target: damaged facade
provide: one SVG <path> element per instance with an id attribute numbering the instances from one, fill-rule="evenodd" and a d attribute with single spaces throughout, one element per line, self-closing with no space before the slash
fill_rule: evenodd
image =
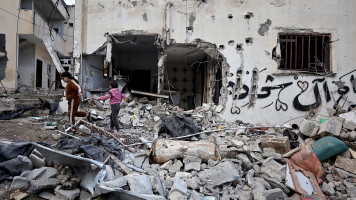
<path id="1" fill-rule="evenodd" d="M 76 4 L 76 13 L 83 13 L 83 18 L 77 21 L 83 23 L 82 28 L 74 31 L 81 37 L 73 43 L 78 45 L 77 49 L 82 49 L 83 61 L 80 72 L 84 88 L 88 93 L 106 88 L 107 78 L 115 76 L 128 82 L 128 86 L 134 90 L 171 95 L 173 103 L 187 110 L 192 109 L 205 103 L 213 103 L 225 106 L 220 116 L 229 121 L 242 120 L 246 121 L 275 124 L 300 116 L 306 115 L 311 111 L 321 106 L 340 109 L 346 109 L 355 102 L 355 90 L 353 52 L 355 29 L 353 25 L 355 19 L 354 2 L 346 1 L 330 1 L 321 3 L 317 1 L 304 1 L 292 2 L 281 0 L 251 1 L 228 1 L 223 4 L 213 1 L 149 1 L 84 1 Z M 275 116 L 271 119 L 270 112 Z M 83 42 L 80 46 L 80 38 Z"/>
<path id="2" fill-rule="evenodd" d="M 2 20 L 1 25 L 3 27 L 0 31 L 1 49 L 0 81 L 7 90 L 14 90 L 24 88 L 49 90 L 60 86 L 60 80 L 59 73 L 64 71 L 63 65 L 71 65 L 71 60 L 70 55 L 73 50 L 74 10 L 74 6 L 68 6 L 61 0 L 43 0 L 39 1 L 31 0 L 9 1 L 0 1 L 0 15 Z"/>

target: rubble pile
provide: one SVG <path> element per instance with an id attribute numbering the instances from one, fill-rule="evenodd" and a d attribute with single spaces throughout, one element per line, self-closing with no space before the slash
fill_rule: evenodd
<path id="1" fill-rule="evenodd" d="M 204 104 L 194 110 L 185 111 L 176 106 L 172 106 L 167 103 L 159 104 L 143 98 L 133 100 L 129 103 L 124 102 L 120 111 L 120 124 L 123 128 L 120 134 L 114 135 L 104 130 L 109 124 L 109 105 L 90 100 L 87 106 L 91 111 L 94 122 L 78 122 L 77 126 L 83 135 L 63 134 L 52 147 L 35 143 L 5 143 L 0 149 L 14 149 L 19 145 L 27 145 L 24 151 L 15 151 L 13 157 L 3 157 L 0 164 L 2 187 L 14 199 L 21 199 L 30 196 L 39 196 L 46 199 L 89 199 L 102 197 L 108 199 L 169 199 L 173 200 L 188 199 L 194 200 L 235 199 L 273 200 L 278 199 L 341 199 L 356 198 L 356 117 L 356 110 L 338 114 L 332 109 L 322 107 L 317 110 L 312 117 L 307 117 L 299 126 L 286 124 L 273 127 L 255 126 L 238 121 L 234 123 L 227 123 L 220 119 L 219 114 L 223 108 L 212 104 Z"/>

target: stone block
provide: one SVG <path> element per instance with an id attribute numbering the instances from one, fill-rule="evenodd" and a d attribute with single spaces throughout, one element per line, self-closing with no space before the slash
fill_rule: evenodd
<path id="1" fill-rule="evenodd" d="M 79 130 L 85 134 L 90 135 L 91 134 L 91 130 L 87 127 L 84 125 L 80 125 L 79 128 Z"/>
<path id="2" fill-rule="evenodd" d="M 186 182 L 183 180 L 179 178 L 174 178 L 174 180 L 173 178 L 174 182 L 170 192 L 171 193 L 175 191 L 177 191 L 186 196 L 188 191 Z"/>
<path id="3" fill-rule="evenodd" d="M 25 191 L 29 188 L 30 184 L 30 182 L 27 178 L 19 176 L 15 176 L 13 179 L 12 184 L 11 182 L 10 190 L 21 190 Z"/>
<path id="4" fill-rule="evenodd" d="M 183 166 L 183 163 L 179 160 L 175 160 L 175 163 L 171 165 L 168 169 L 168 170 L 170 173 L 174 173 L 180 171 L 180 170 Z"/>
<path id="5" fill-rule="evenodd" d="M 282 155 L 278 153 L 276 153 L 276 151 L 272 148 L 264 148 L 263 151 L 263 157 L 266 158 L 271 157 L 275 159 L 282 159 Z"/>
<path id="6" fill-rule="evenodd" d="M 199 157 L 188 156 L 184 156 L 183 160 L 184 166 L 184 171 L 192 171 L 190 170 L 200 171 L 201 169 L 201 165 L 202 159 L 198 158 Z"/>
<path id="7" fill-rule="evenodd" d="M 251 162 L 248 157 L 244 154 L 239 154 L 235 157 L 242 162 L 242 167 L 243 167 L 248 170 L 253 168 L 251 167 L 253 166 Z"/>
<path id="8" fill-rule="evenodd" d="M 337 158 L 335 162 L 335 166 L 351 173 L 356 175 L 356 159 L 352 159 L 346 158 L 339 156 L 337 156 Z"/>
<path id="9" fill-rule="evenodd" d="M 339 117 L 344 118 L 345 120 L 344 125 L 343 123 L 343 128 L 345 128 L 349 130 L 355 130 L 356 128 L 356 111 L 355 110 L 345 113 L 339 115 Z"/>
<path id="10" fill-rule="evenodd" d="M 199 193 L 194 190 L 192 190 L 190 197 L 190 199 L 188 200 L 204 200 L 204 197 Z"/>
<path id="11" fill-rule="evenodd" d="M 319 129 L 319 124 L 316 122 L 311 120 L 307 120 L 305 119 L 301 124 L 299 129 L 301 133 L 302 134 L 309 137 L 312 137 L 316 135 Z"/>
<path id="12" fill-rule="evenodd" d="M 330 184 L 328 184 L 325 182 L 324 181 L 321 188 L 323 193 L 329 196 L 334 195 L 335 193 L 334 187 Z"/>
<path id="13" fill-rule="evenodd" d="M 44 179 L 56 177 L 59 173 L 57 169 L 50 167 L 43 167 L 29 171 L 26 171 L 24 172 L 19 176 L 24 177 L 25 177 L 29 179 L 30 180 Z"/>
<path id="14" fill-rule="evenodd" d="M 318 137 L 322 137 L 327 135 L 332 136 L 339 137 L 341 132 L 342 127 L 342 123 L 339 122 L 334 120 L 328 120 L 326 121 L 320 125 L 320 128 L 318 133 L 317 134 Z"/>
<path id="15" fill-rule="evenodd" d="M 29 160 L 30 159 L 32 163 L 34 168 L 40 168 L 45 166 L 45 159 L 43 158 L 38 157 L 36 154 L 32 154 L 29 156 Z"/>
<path id="16" fill-rule="evenodd" d="M 265 190 L 264 194 L 266 198 L 266 200 L 282 200 L 286 197 L 288 196 L 279 188 L 274 188 L 276 189 Z"/>
<path id="17" fill-rule="evenodd" d="M 168 170 L 169 168 L 173 163 L 173 162 L 174 161 L 170 160 L 166 162 L 159 168 Z"/>
<path id="18" fill-rule="evenodd" d="M 128 184 L 126 183 L 128 182 L 126 177 L 117 177 L 119 178 L 115 178 L 112 180 L 103 182 L 102 184 L 107 187 L 112 188 L 120 188 Z"/>
<path id="19" fill-rule="evenodd" d="M 277 162 L 272 158 L 267 158 L 262 164 L 261 172 L 265 173 L 268 176 L 281 182 L 285 179 L 286 171 L 286 166 L 284 165 L 282 165 Z"/>
<path id="20" fill-rule="evenodd" d="M 240 175 L 238 170 L 237 169 L 231 161 L 226 161 L 220 163 L 214 167 L 210 168 L 198 173 L 198 175 L 202 181 L 206 184 L 215 186 L 223 184 L 228 182 L 232 182 L 240 179 Z"/>
<path id="21" fill-rule="evenodd" d="M 60 189 L 60 186 L 59 186 L 54 190 L 56 195 L 56 196 L 60 198 L 60 199 L 69 200 L 74 200 L 75 198 L 80 196 L 80 190 L 81 189 L 77 188 L 70 190 L 66 190 Z"/>
<path id="22" fill-rule="evenodd" d="M 265 148 L 272 148 L 278 153 L 283 155 L 289 151 L 290 151 L 290 142 L 288 137 L 280 137 L 268 135 L 264 135 L 260 137 L 260 146 L 262 149 Z"/>
<path id="23" fill-rule="evenodd" d="M 80 193 L 80 197 L 79 200 L 92 200 L 93 198 L 91 194 L 87 191 L 84 189 L 82 189 Z"/>
<path id="24" fill-rule="evenodd" d="M 356 131 L 352 131 L 351 130 L 350 135 L 348 138 L 349 141 L 355 141 L 356 139 Z"/>
<path id="25" fill-rule="evenodd" d="M 146 175 L 128 175 L 127 178 L 128 184 L 130 188 L 130 191 L 140 194 L 153 194 L 152 189 L 152 185 L 150 177 Z"/>
<path id="26" fill-rule="evenodd" d="M 44 179 L 40 179 L 32 180 L 30 182 L 30 186 L 28 190 L 29 193 L 36 193 L 44 190 L 53 189 L 57 187 L 59 184 L 60 182 L 61 181 L 55 178 L 42 178 Z"/>

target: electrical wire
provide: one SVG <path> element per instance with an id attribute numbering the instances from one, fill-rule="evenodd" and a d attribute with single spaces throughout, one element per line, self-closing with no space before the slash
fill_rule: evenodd
<path id="1" fill-rule="evenodd" d="M 0 10 L 1 10 L 9 14 L 19 18 L 20 19 L 21 19 L 25 21 L 41 28 L 48 30 L 50 30 L 50 29 L 37 24 L 21 17 L 18 17 L 17 15 L 10 12 L 2 8 L 0 8 Z M 70 35 L 64 34 L 59 34 L 58 32 L 58 35 L 60 35 L 74 38 L 75 37 Z"/>

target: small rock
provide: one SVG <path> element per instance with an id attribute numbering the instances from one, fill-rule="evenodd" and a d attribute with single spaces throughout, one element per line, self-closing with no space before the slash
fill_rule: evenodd
<path id="1" fill-rule="evenodd" d="M 77 196 L 78 198 L 80 194 L 80 190 L 81 189 L 77 188 L 70 190 L 66 190 L 60 189 L 60 186 L 59 186 L 54 190 L 57 197 L 67 200 L 74 200 Z"/>
<path id="2" fill-rule="evenodd" d="M 219 113 L 223 110 L 223 106 L 221 105 L 217 105 L 215 109 L 215 112 Z"/>
<path id="3" fill-rule="evenodd" d="M 184 166 L 184 171 L 192 171 L 190 170 L 200 171 L 201 169 L 201 165 L 202 159 L 198 158 L 199 157 L 188 156 L 184 156 L 183 160 Z"/>
<path id="4" fill-rule="evenodd" d="M 324 193 L 330 196 L 335 194 L 334 186 L 333 188 L 331 185 L 324 182 L 323 183 L 321 188 L 323 192 Z"/>
<path id="5" fill-rule="evenodd" d="M 244 154 L 239 154 L 237 155 L 237 159 L 238 159 L 242 161 L 242 166 L 246 169 L 248 169 L 246 170 L 252 169 L 252 164 L 248 157 Z"/>
<path id="6" fill-rule="evenodd" d="M 317 135 L 323 136 L 327 135 L 336 136 L 336 137 L 340 136 L 342 125 L 343 124 L 335 120 L 327 120 L 327 121 L 321 124 L 320 127 L 319 131 Z"/>
<path id="7" fill-rule="evenodd" d="M 40 179 L 32 180 L 30 182 L 30 186 L 28 190 L 28 192 L 32 193 L 36 193 L 45 190 L 50 189 L 54 189 L 61 181 L 55 178 L 48 178 L 44 179 Z"/>
<path id="8" fill-rule="evenodd" d="M 199 193 L 194 190 L 192 190 L 190 197 L 190 199 L 188 200 L 204 200 L 204 197 Z"/>
<path id="9" fill-rule="evenodd" d="M 170 166 L 168 170 L 169 170 L 170 173 L 174 173 L 180 171 L 180 170 L 183 166 L 183 164 L 180 160 L 176 160 L 174 164 Z"/>
<path id="10" fill-rule="evenodd" d="M 130 191 L 140 194 L 153 194 L 152 189 L 152 185 L 150 177 L 146 175 L 128 175 L 127 178 L 128 184 L 130 188 Z"/>
<path id="11" fill-rule="evenodd" d="M 312 137 L 316 135 L 319 129 L 319 124 L 316 122 L 311 120 L 307 120 L 305 119 L 301 124 L 299 129 L 301 133 L 302 134 L 309 137 Z"/>
<path id="12" fill-rule="evenodd" d="M 90 135 L 91 134 L 91 130 L 87 127 L 84 125 L 80 125 L 79 128 L 79 130 L 85 134 Z"/>
<path id="13" fill-rule="evenodd" d="M 169 168 L 173 163 L 173 162 L 174 161 L 170 160 L 166 162 L 161 166 L 161 169 L 164 169 L 168 170 Z"/>
<path id="14" fill-rule="evenodd" d="M 281 182 L 284 180 L 286 172 L 286 166 L 284 165 L 282 165 L 277 162 L 272 158 L 267 158 L 262 164 L 261 172 L 265 173 L 268 176 L 272 178 L 274 178 Z"/>
<path id="15" fill-rule="evenodd" d="M 34 154 L 32 154 L 29 156 L 29 160 L 30 159 L 32 163 L 35 168 L 40 168 L 45 166 L 45 159 L 43 158 L 41 158 Z"/>
<path id="16" fill-rule="evenodd" d="M 213 167 L 219 163 L 219 161 L 217 161 L 209 159 L 208 162 L 208 167 L 211 167 L 209 168 Z"/>
<path id="17" fill-rule="evenodd" d="M 30 181 L 27 178 L 19 176 L 15 176 L 13 179 L 13 180 L 10 187 L 11 190 L 24 190 L 24 191 L 28 189 L 30 185 Z"/>
<path id="18" fill-rule="evenodd" d="M 240 179 L 240 175 L 239 172 L 231 161 L 226 161 L 220 163 L 212 168 L 210 168 L 198 173 L 198 175 L 202 181 L 206 184 L 215 186 L 223 184 L 223 183 L 232 182 Z"/>
<path id="19" fill-rule="evenodd" d="M 282 200 L 286 197 L 288 196 L 279 188 L 274 188 L 276 189 L 265 190 L 265 193 L 264 194 L 266 198 L 266 200 L 280 200 L 278 199 Z"/>

